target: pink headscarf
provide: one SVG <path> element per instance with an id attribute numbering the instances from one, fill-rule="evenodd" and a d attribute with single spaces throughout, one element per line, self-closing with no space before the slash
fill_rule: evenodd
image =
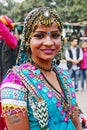
<path id="1" fill-rule="evenodd" d="M 12 30 L 14 26 L 13 23 L 12 19 L 11 19 L 7 16 L 1 16 L 0 19 L 3 23 L 4 24 L 10 28 Z"/>

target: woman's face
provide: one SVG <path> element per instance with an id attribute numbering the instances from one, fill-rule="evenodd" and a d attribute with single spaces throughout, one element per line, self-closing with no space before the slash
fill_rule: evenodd
<path id="1" fill-rule="evenodd" d="M 33 35 L 30 41 L 30 46 L 32 54 L 32 59 L 36 61 L 38 60 L 51 61 L 58 52 L 60 48 L 61 44 L 61 39 L 60 32 L 58 28 L 58 26 L 56 22 L 55 22 L 50 26 L 46 26 L 39 23 L 38 24 L 37 28 L 33 34 Z"/>

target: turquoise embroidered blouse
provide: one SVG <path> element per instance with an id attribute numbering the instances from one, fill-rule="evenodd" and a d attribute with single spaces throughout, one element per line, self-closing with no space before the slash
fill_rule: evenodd
<path id="1" fill-rule="evenodd" d="M 76 130 L 76 129 L 69 116 L 73 109 L 76 104 L 76 98 L 74 90 L 71 79 L 69 76 L 68 72 L 60 68 L 59 67 L 55 68 L 56 73 L 59 80 L 60 81 L 63 92 L 62 94 L 58 93 L 54 90 L 47 87 L 45 83 L 46 82 L 44 78 L 39 69 L 37 69 L 34 65 L 28 64 L 24 64 L 20 66 L 13 69 L 8 75 L 3 82 L 2 86 L 1 87 L 1 97 L 3 109 L 3 114 L 7 115 L 11 114 L 15 114 L 22 110 L 23 114 L 28 110 L 28 114 L 30 126 L 30 130 L 40 130 L 40 127 L 37 116 L 37 111 L 35 111 L 37 98 L 42 98 L 46 103 L 48 111 L 48 126 L 49 130 Z M 66 104 L 70 105 L 69 106 L 69 108 L 64 107 L 62 101 L 63 103 L 62 97 L 66 100 Z M 21 78 L 18 76 L 21 75 Z M 10 109 L 10 113 L 9 111 L 8 109 Z M 10 108 L 13 107 L 13 109 Z"/>

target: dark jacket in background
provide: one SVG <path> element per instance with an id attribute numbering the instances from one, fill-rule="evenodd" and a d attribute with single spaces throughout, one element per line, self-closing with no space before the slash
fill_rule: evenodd
<path id="1" fill-rule="evenodd" d="M 8 46 L 4 41 L 5 40 L 1 40 L 0 43 L 0 72 L 1 82 L 2 80 L 6 74 L 8 70 L 8 69 L 12 68 L 12 65 L 13 67 L 16 63 L 16 49 L 13 49 Z"/>

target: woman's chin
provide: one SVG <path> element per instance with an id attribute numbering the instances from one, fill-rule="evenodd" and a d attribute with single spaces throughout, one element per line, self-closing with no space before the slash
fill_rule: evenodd
<path id="1" fill-rule="evenodd" d="M 48 61 L 52 61 L 53 57 L 47 57 L 49 58 L 44 58 L 41 60 L 48 62 Z"/>

